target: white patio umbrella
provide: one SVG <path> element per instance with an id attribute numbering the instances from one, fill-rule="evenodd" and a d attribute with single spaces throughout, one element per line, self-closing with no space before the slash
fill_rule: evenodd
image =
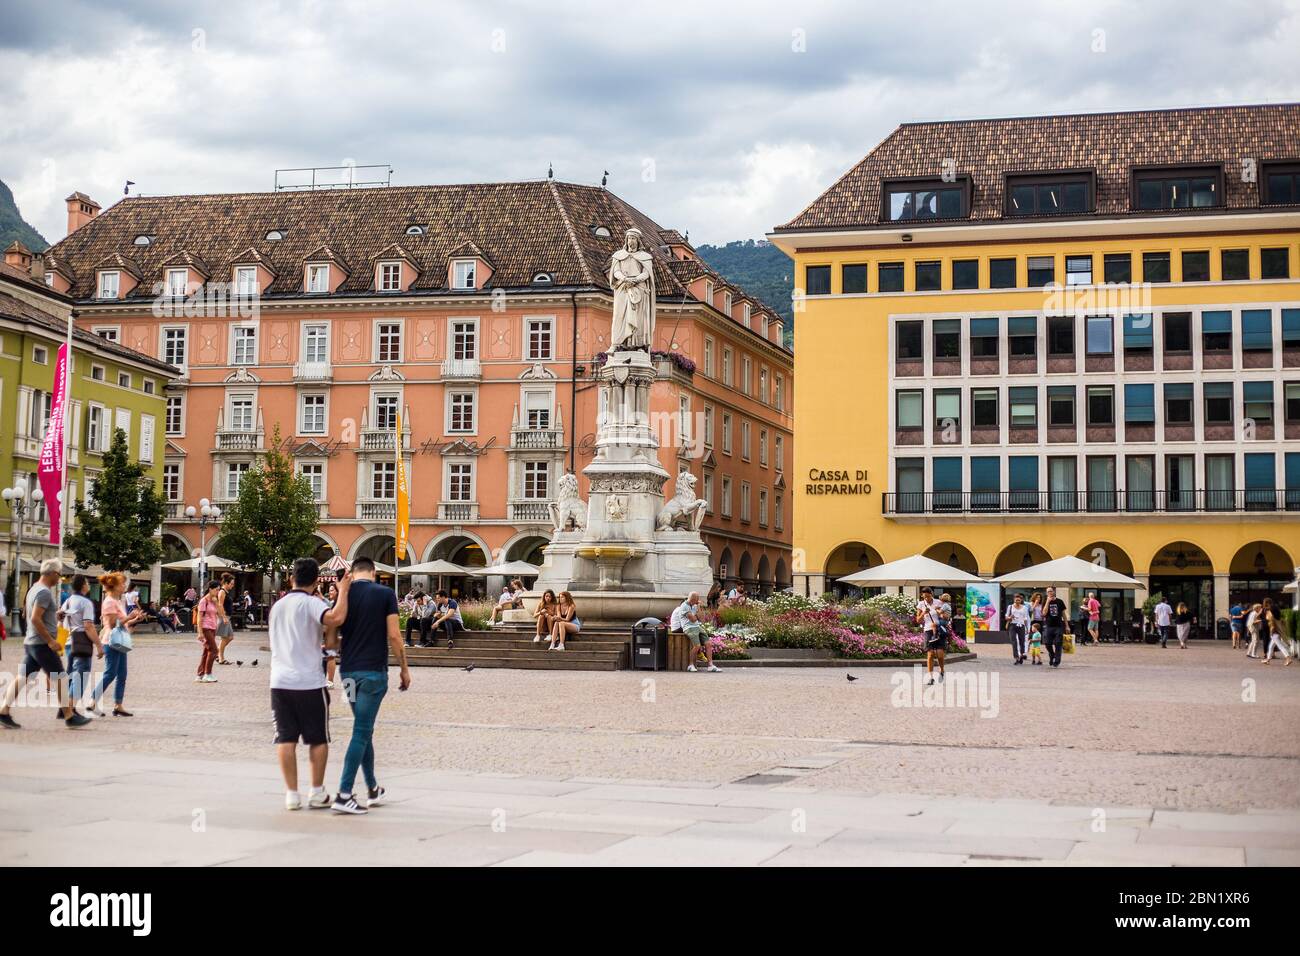
<path id="1" fill-rule="evenodd" d="M 1133 589 L 1143 586 L 1135 579 L 1098 564 L 1072 556 L 1067 556 L 1008 573 L 993 579 L 998 585 L 1017 587 L 1039 587 L 1052 586 L 1082 588 Z"/>
<path id="2" fill-rule="evenodd" d="M 442 559 L 435 560 L 409 566 L 402 569 L 404 574 L 423 575 L 462 575 L 470 573 L 468 569 Z"/>
<path id="3" fill-rule="evenodd" d="M 483 577 L 497 575 L 508 577 L 536 577 L 540 572 L 540 568 L 522 560 L 514 560 L 487 567 L 470 569 L 468 573 Z"/>
<path id="4" fill-rule="evenodd" d="M 197 570 L 201 562 L 198 557 L 170 562 L 162 565 L 163 568 L 171 570 L 190 571 Z M 204 560 L 208 569 L 220 569 L 239 568 L 239 565 L 216 556 L 210 555 Z"/>
<path id="5" fill-rule="evenodd" d="M 1296 593 L 1300 588 L 1294 580 L 1286 585 L 1282 589 L 1284 593 Z"/>
<path id="6" fill-rule="evenodd" d="M 838 578 L 840 582 L 867 587 L 895 586 L 944 585 L 957 587 L 984 580 L 977 576 L 917 553 L 912 556 L 863 570 Z"/>

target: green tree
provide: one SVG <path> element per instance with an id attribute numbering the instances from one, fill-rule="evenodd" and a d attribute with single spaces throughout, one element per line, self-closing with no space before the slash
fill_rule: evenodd
<path id="1" fill-rule="evenodd" d="M 223 515 L 221 523 L 221 555 L 242 565 L 248 570 L 279 576 L 289 569 L 296 558 L 313 553 L 316 546 L 314 534 L 318 526 L 318 511 L 310 484 L 303 476 L 296 474 L 291 457 L 283 451 L 278 425 L 267 454 L 242 477 L 238 499 Z"/>
<path id="2" fill-rule="evenodd" d="M 122 429 L 115 429 L 111 445 L 103 457 L 104 466 L 91 491 L 89 504 L 76 502 L 76 530 L 65 539 L 65 543 L 75 555 L 79 566 L 99 565 L 108 570 L 135 573 L 150 567 L 160 559 L 162 551 L 158 532 L 166 515 L 164 502 L 148 475 L 147 466 L 129 461 L 126 435 Z"/>

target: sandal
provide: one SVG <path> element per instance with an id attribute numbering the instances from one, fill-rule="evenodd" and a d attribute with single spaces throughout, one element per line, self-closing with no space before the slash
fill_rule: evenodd
<path id="1" fill-rule="evenodd" d="M 135 715 L 118 706 L 113 709 L 112 715 L 116 717 L 131 717 Z"/>
<path id="2" fill-rule="evenodd" d="M 228 660 L 220 660 L 215 663 L 222 665 L 230 665 L 233 663 Z"/>

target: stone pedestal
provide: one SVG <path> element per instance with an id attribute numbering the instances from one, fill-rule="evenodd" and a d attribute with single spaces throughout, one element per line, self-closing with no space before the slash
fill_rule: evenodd
<path id="1" fill-rule="evenodd" d="M 710 554 L 698 531 L 698 511 L 659 517 L 664 508 L 664 487 L 670 477 L 658 462 L 658 443 L 650 427 L 650 391 L 657 374 L 646 351 L 615 351 L 599 373 L 599 407 L 595 457 L 583 470 L 590 483 L 585 528 L 556 529 L 529 601 L 530 609 L 543 590 L 571 591 L 583 622 L 624 625 L 644 616 L 664 616 L 692 590 L 706 594 L 712 579 Z M 687 511 L 694 492 L 675 500 L 676 512 Z M 678 479 L 688 490 L 693 479 Z"/>

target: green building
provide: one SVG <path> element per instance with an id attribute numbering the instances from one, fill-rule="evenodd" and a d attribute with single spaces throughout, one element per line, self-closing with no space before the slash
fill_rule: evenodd
<path id="1" fill-rule="evenodd" d="M 58 350 L 66 340 L 67 321 L 74 308 L 71 299 L 47 287 L 40 277 L 40 261 L 17 242 L 7 248 L 0 270 L 0 483 L 11 489 L 24 482 L 28 492 L 20 530 L 20 510 L 14 501 L 0 501 L 0 575 L 9 609 L 13 611 L 15 568 L 23 583 L 16 592 L 21 595 L 44 559 L 57 556 L 57 545 L 49 543 L 49 515 L 44 502 L 32 502 L 31 492 L 38 487 L 38 459 L 52 407 Z M 166 389 L 180 373 L 173 367 L 92 332 L 74 328 L 70 373 L 71 399 L 68 411 L 68 499 L 87 501 L 115 427 L 126 431 L 131 458 L 145 463 L 160 489 L 164 483 Z M 157 592 L 160 571 L 157 566 L 134 577 L 143 600 Z M 66 530 L 75 526 L 75 513 L 68 507 Z M 65 550 L 65 566 L 74 565 L 75 557 Z"/>

